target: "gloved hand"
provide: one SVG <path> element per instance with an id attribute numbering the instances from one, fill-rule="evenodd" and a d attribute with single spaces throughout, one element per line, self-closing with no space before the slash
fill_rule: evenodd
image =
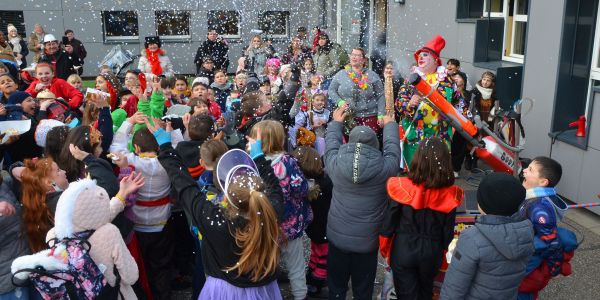
<path id="1" fill-rule="evenodd" d="M 171 142 L 171 133 L 166 131 L 162 128 L 160 128 L 153 133 L 153 134 L 159 146 L 167 143 Z"/>
<path id="2" fill-rule="evenodd" d="M 262 148 L 262 145 L 261 132 L 259 128 L 257 131 L 256 139 L 251 138 L 247 136 L 249 148 L 249 154 L 252 159 L 255 159 L 259 157 L 264 155 Z"/>

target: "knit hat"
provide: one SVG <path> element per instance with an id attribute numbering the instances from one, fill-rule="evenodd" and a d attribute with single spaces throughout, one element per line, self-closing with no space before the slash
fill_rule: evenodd
<path id="1" fill-rule="evenodd" d="M 480 183 L 477 192 L 477 200 L 480 208 L 487 214 L 505 216 L 510 216 L 517 212 L 520 206 L 525 199 L 526 194 L 526 190 L 516 178 L 508 174 L 500 172 L 494 172 L 484 177 Z"/>
<path id="2" fill-rule="evenodd" d="M 379 142 L 376 134 L 370 127 L 364 126 L 358 126 L 353 128 L 349 136 L 349 143 L 359 143 L 367 145 L 379 150 Z"/>
<path id="3" fill-rule="evenodd" d="M 10 31 L 15 30 L 13 31 L 18 31 L 16 27 L 12 24 L 8 24 L 7 29 L 7 33 L 10 33 Z"/>
<path id="4" fill-rule="evenodd" d="M 17 91 L 11 95 L 10 96 L 8 99 L 8 100 L 7 104 L 12 105 L 20 104 L 26 99 L 29 97 L 33 97 L 30 94 L 22 91 Z"/>
<path id="5" fill-rule="evenodd" d="M 83 179 L 76 182 L 72 182 L 66 190 L 61 195 L 56 206 L 55 219 L 55 228 L 56 238 L 61 239 L 67 237 L 73 237 L 74 233 L 90 230 L 95 230 L 111 221 L 110 214 L 109 196 L 105 190 L 97 185 L 95 181 L 90 179 Z"/>
<path id="6" fill-rule="evenodd" d="M 103 73 L 99 75 L 99 76 L 103 77 L 107 82 L 108 93 L 109 93 L 111 98 L 110 101 L 110 105 L 112 109 L 116 108 L 119 101 L 118 96 L 118 92 L 121 88 L 121 84 L 117 77 L 114 74 L 110 73 Z"/>
<path id="7" fill-rule="evenodd" d="M 206 77 L 197 77 L 193 80 L 192 85 L 193 86 L 198 82 L 205 84 L 207 86 L 209 86 L 209 82 L 210 82 L 208 78 Z"/>
<path id="8" fill-rule="evenodd" d="M 40 121 L 40 122 L 37 126 L 35 131 L 34 138 L 37 145 L 43 148 L 45 147 L 46 143 L 46 137 L 48 133 L 52 128 L 60 126 L 64 126 L 65 124 L 59 121 L 52 119 L 44 119 Z"/>
<path id="9" fill-rule="evenodd" d="M 159 36 L 147 36 L 149 37 L 145 37 L 145 41 L 144 45 L 147 49 L 150 44 L 154 44 L 158 45 L 159 49 L 161 46 L 161 41 Z"/>
<path id="10" fill-rule="evenodd" d="M 419 54 L 424 51 L 429 53 L 434 56 L 439 67 L 443 64 L 440 58 L 441 52 L 444 49 L 445 45 L 445 41 L 443 37 L 439 35 L 436 35 L 435 37 L 414 53 L 414 55 L 415 61 L 419 62 L 418 61 Z"/>

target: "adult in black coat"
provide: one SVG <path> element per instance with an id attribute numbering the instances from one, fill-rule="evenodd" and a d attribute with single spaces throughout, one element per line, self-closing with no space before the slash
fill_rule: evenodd
<path id="1" fill-rule="evenodd" d="M 66 80 L 72 74 L 79 74 L 78 71 L 81 67 L 82 64 L 79 57 L 74 53 L 69 53 L 65 50 L 60 48 L 59 43 L 53 35 L 47 34 L 44 38 L 44 52 L 39 62 L 45 62 L 52 63 L 55 67 L 55 76 L 64 80 Z"/>
<path id="2" fill-rule="evenodd" d="M 215 69 L 222 69 L 226 71 L 229 65 L 228 52 L 229 48 L 225 40 L 219 38 L 216 29 L 212 28 L 208 30 L 207 36 L 207 40 L 203 42 L 201 46 L 198 49 L 194 61 L 198 71 L 202 66 L 202 62 L 203 58 L 207 57 L 211 57 L 213 60 Z"/>

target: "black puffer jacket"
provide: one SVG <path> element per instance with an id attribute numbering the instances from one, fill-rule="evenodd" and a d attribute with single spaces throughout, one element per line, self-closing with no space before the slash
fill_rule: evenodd
<path id="1" fill-rule="evenodd" d="M 215 41 L 205 40 L 198 49 L 194 61 L 197 71 L 201 68 L 203 58 L 208 57 L 212 58 L 216 69 L 224 69 L 227 73 L 227 69 L 229 64 L 228 53 L 229 49 L 227 44 L 222 40 L 217 40 Z"/>

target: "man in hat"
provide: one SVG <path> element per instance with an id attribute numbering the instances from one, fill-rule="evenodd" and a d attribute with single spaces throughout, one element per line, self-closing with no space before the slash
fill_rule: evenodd
<path id="1" fill-rule="evenodd" d="M 229 63 L 228 54 L 229 49 L 227 43 L 224 39 L 220 38 L 215 28 L 208 28 L 207 38 L 198 49 L 195 57 L 194 62 L 197 68 L 197 74 L 202 66 L 203 58 L 210 57 L 213 61 L 215 70 L 221 69 L 227 72 L 228 67 Z"/>
<path id="2" fill-rule="evenodd" d="M 78 71 L 81 67 L 82 63 L 76 53 L 68 53 L 66 49 L 61 49 L 59 42 L 53 34 L 45 34 L 43 42 L 43 53 L 40 59 L 40 62 L 46 62 L 55 66 L 55 77 L 65 80 L 72 74 L 79 74 Z"/>
<path id="3" fill-rule="evenodd" d="M 411 85 L 401 86 L 399 93 L 399 98 L 396 104 L 396 110 L 401 120 L 401 126 L 405 134 L 402 138 L 403 144 L 403 157 L 407 165 L 409 165 L 420 141 L 432 136 L 438 136 L 450 146 L 450 143 L 452 131 L 446 120 L 439 114 L 428 104 L 423 101 L 423 96 Z M 452 102 L 453 92 L 452 85 L 450 80 L 440 58 L 441 51 L 445 46 L 445 41 L 439 34 L 424 46 L 415 52 L 414 57 L 417 64 L 411 71 L 420 75 L 426 82 L 432 86 L 437 85 L 437 90 L 450 102 Z"/>

